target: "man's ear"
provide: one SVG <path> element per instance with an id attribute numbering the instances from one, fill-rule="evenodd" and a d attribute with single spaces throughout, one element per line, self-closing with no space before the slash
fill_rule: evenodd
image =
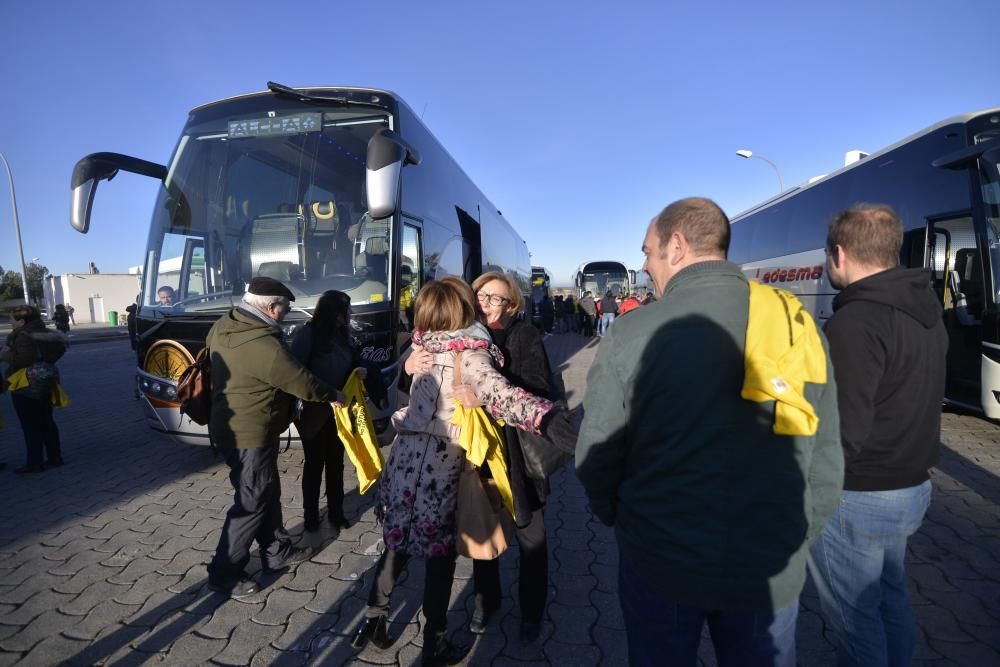
<path id="1" fill-rule="evenodd" d="M 667 251 L 669 260 L 671 264 L 675 265 L 682 261 L 687 255 L 689 248 L 685 237 L 679 232 L 674 232 L 671 236 L 667 244 Z"/>

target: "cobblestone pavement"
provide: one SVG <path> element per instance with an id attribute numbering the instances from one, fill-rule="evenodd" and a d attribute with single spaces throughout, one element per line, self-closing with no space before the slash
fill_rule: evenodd
<path id="1" fill-rule="evenodd" d="M 349 474 L 346 509 L 353 525 L 338 535 L 326 528 L 315 541 L 316 556 L 272 581 L 255 601 L 228 601 L 206 589 L 206 571 L 231 494 L 226 469 L 206 448 L 178 445 L 149 430 L 132 392 L 133 361 L 126 340 L 73 347 L 61 365 L 65 387 L 75 402 L 58 415 L 67 465 L 40 475 L 14 476 L 9 468 L 21 464 L 24 446 L 8 399 L 0 399 L 7 428 L 0 432 L 0 459 L 11 464 L 0 476 L 0 665 L 181 664 L 415 664 L 419 661 L 421 568 L 417 563 L 405 577 L 393 602 L 392 634 L 400 637 L 388 652 L 367 648 L 357 655 L 349 646 L 349 635 L 359 621 L 380 543 L 368 499 L 359 497 Z M 908 568 L 920 635 L 915 664 L 999 665 L 1000 649 L 1000 428 L 975 417 L 948 413 L 944 418 L 942 463 L 934 473 L 935 497 L 924 526 L 911 542 Z M 498 665 L 626 665 L 624 627 L 616 595 L 617 554 L 612 533 L 593 519 L 571 469 L 557 474 L 546 513 L 552 570 L 547 618 L 540 641 L 526 646 L 517 641 L 516 549 L 501 559 L 505 594 L 502 607 L 487 633 L 478 639 L 466 663 Z M 573 405 L 579 403 L 597 343 L 572 334 L 547 338 L 553 359 L 561 365 Z M 811 585 L 806 587 L 798 633 L 801 665 L 834 665 L 833 649 Z M 286 526 L 301 536 L 300 450 L 293 449 L 280 456 Z M 455 641 L 473 642 L 465 628 L 471 608 L 469 561 L 459 560 L 450 619 Z M 701 647 L 702 664 L 715 664 L 707 639 Z"/>

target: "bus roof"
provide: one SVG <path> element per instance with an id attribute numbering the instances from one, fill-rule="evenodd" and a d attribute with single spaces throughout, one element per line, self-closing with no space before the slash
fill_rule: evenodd
<path id="1" fill-rule="evenodd" d="M 878 158 L 902 146 L 950 125 L 964 125 L 974 118 L 984 115 L 1000 113 L 1000 106 L 975 112 L 957 115 L 941 121 L 877 151 L 859 160 L 814 180 L 792 188 L 759 203 L 739 213 L 731 219 L 731 225 L 736 223 L 752 214 L 793 196 L 798 193 L 838 176 L 862 164 Z"/>
<path id="2" fill-rule="evenodd" d="M 325 92 L 333 93 L 342 92 L 348 92 L 367 93 L 377 95 L 385 95 L 391 98 L 395 101 L 399 101 L 399 97 L 391 91 L 383 89 L 344 86 L 316 86 L 312 87 L 298 87 L 294 89 L 312 93 Z M 249 93 L 245 93 L 209 102 L 198 106 L 191 110 L 191 113 L 216 105 L 250 97 L 275 94 L 270 90 L 263 90 Z"/>

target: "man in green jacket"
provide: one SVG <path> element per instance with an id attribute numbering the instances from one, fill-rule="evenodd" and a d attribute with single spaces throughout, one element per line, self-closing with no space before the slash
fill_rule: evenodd
<path id="1" fill-rule="evenodd" d="M 708 623 L 719 664 L 795 665 L 795 629 L 808 549 L 835 508 L 843 477 L 835 385 L 827 356 L 827 384 L 805 384 L 804 395 L 819 418 L 818 430 L 811 436 L 775 435 L 775 401 L 755 402 L 742 398 L 750 287 L 739 267 L 726 261 L 730 232 L 726 214 L 708 199 L 692 198 L 670 204 L 650 223 L 643 246 L 645 270 L 655 287 L 656 301 L 617 322 L 604 337 L 588 377 L 584 419 L 576 454 L 577 471 L 597 518 L 615 528 L 620 551 L 619 591 L 632 665 L 695 664 L 703 624 Z M 788 321 L 774 323 L 775 335 L 788 335 Z"/>
<path id="2" fill-rule="evenodd" d="M 252 280 L 240 306 L 230 311 L 213 326 L 207 337 L 212 369 L 212 407 L 209 425 L 210 436 L 226 458 L 235 492 L 234 503 L 227 514 L 215 555 L 209 567 L 209 588 L 237 599 L 253 596 L 260 588 L 244 571 L 253 541 L 257 542 L 265 572 L 274 571 L 307 559 L 312 553 L 307 549 L 294 547 L 283 527 L 280 499 L 281 490 L 277 462 L 280 435 L 291 423 L 294 397 L 313 402 L 335 402 L 342 397 L 337 390 L 316 378 L 293 357 L 282 339 L 281 321 L 289 311 L 294 295 L 285 285 L 269 277 L 257 277 Z"/>

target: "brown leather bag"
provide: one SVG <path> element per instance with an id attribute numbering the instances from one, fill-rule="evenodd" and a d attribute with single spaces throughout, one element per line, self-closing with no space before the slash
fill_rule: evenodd
<path id="1" fill-rule="evenodd" d="M 197 353 L 194 361 L 181 375 L 177 382 L 176 395 L 181 404 L 180 412 L 187 415 L 194 423 L 201 425 L 207 425 L 210 417 L 212 400 L 211 371 L 210 353 L 207 346 Z"/>

